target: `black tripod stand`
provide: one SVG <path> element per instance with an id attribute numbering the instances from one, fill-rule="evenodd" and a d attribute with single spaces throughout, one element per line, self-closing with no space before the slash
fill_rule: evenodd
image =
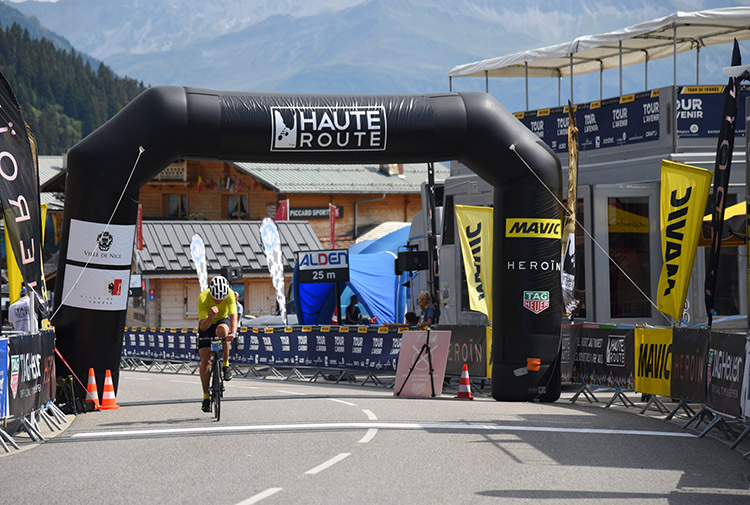
<path id="1" fill-rule="evenodd" d="M 410 368 L 408 373 L 396 396 L 400 396 L 414 369 L 419 362 L 423 353 L 427 355 L 429 367 L 429 371 L 431 390 L 431 396 L 436 397 L 433 375 L 433 370 L 431 353 L 431 349 L 429 343 L 429 329 L 427 332 L 427 340 L 416 356 L 414 362 Z"/>

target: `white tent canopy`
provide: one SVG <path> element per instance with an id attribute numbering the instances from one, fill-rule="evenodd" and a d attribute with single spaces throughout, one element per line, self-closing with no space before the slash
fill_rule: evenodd
<path id="1" fill-rule="evenodd" d="M 449 73 L 449 77 L 563 77 L 583 74 L 642 63 L 711 45 L 731 42 L 734 38 L 741 40 L 750 38 L 750 7 L 735 7 L 691 12 L 677 12 L 664 17 L 605 34 L 582 36 L 570 42 L 456 66 Z"/>

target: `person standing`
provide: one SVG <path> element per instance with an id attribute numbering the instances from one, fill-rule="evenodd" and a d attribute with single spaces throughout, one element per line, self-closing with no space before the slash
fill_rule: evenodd
<path id="1" fill-rule="evenodd" d="M 200 359 L 200 375 L 203 392 L 202 411 L 210 412 L 211 408 L 208 390 L 211 354 L 211 340 L 215 337 L 223 339 L 223 379 L 229 382 L 232 378 L 231 370 L 229 366 L 229 342 L 235 338 L 237 329 L 237 304 L 234 292 L 229 289 L 229 284 L 226 278 L 222 276 L 216 276 L 210 281 L 209 288 L 201 292 L 198 298 L 198 313 L 199 325 L 198 348 Z"/>
<path id="2" fill-rule="evenodd" d="M 237 313 L 238 326 L 242 326 L 242 319 L 244 312 L 244 308 L 241 302 L 240 301 L 239 293 L 236 291 L 234 291 L 235 299 L 236 299 Z"/>
<path id="3" fill-rule="evenodd" d="M 421 312 L 417 325 L 420 329 L 431 326 L 437 323 L 436 316 L 436 310 L 432 300 L 431 294 L 428 291 L 424 290 L 418 294 L 417 302 Z"/>
<path id="4" fill-rule="evenodd" d="M 30 326 L 31 298 L 28 296 L 27 287 L 22 287 L 20 291 L 20 297 L 17 301 L 10 305 L 8 312 L 9 321 L 13 326 L 15 331 L 25 332 L 36 331 L 36 326 L 35 321 L 32 321 Z"/>

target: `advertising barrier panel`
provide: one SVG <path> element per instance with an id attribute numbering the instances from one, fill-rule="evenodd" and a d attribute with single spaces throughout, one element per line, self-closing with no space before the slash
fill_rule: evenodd
<path id="1" fill-rule="evenodd" d="M 571 375 L 573 382 L 607 386 L 629 389 L 634 388 L 633 365 L 634 361 L 633 352 L 633 339 L 634 332 L 632 328 L 620 328 L 595 325 L 584 325 L 578 329 L 578 336 L 573 366 Z"/>
<path id="2" fill-rule="evenodd" d="M 706 373 L 708 352 L 711 334 L 710 329 L 697 329 L 675 328 L 673 332 L 671 382 L 671 393 L 673 397 L 693 402 L 704 403 L 706 396 Z"/>
<path id="3" fill-rule="evenodd" d="M 56 377 L 54 353 L 55 337 L 53 330 L 47 330 L 35 335 L 28 335 L 12 336 L 8 338 L 9 371 L 8 395 L 9 415 L 15 417 L 21 417 L 41 408 L 54 398 L 56 393 Z"/>
<path id="4" fill-rule="evenodd" d="M 377 327 L 289 326 L 285 327 L 240 328 L 231 348 L 230 361 L 238 364 L 299 367 L 342 368 L 372 372 L 379 371 L 395 371 L 401 343 L 399 328 Z M 123 357 L 176 361 L 194 361 L 198 359 L 196 338 L 197 330 L 193 328 L 150 328 L 126 327 L 124 334 Z"/>
<path id="5" fill-rule="evenodd" d="M 673 334 L 671 328 L 635 328 L 635 361 L 636 365 L 635 378 L 635 390 L 642 393 L 666 396 L 671 396 L 671 385 L 670 381 L 672 360 L 672 344 Z"/>
<path id="6" fill-rule="evenodd" d="M 407 331 L 403 333 L 402 345 L 399 357 L 394 388 L 394 395 L 406 397 L 427 397 L 432 396 L 434 390 L 434 396 L 441 396 L 451 335 L 451 331 L 435 330 L 428 331 Z M 429 346 L 429 355 L 427 354 L 425 346 Z M 429 374 L 432 367 L 432 377 Z M 432 378 L 432 385 L 429 384 Z"/>
<path id="7" fill-rule="evenodd" d="M 746 335 L 717 332 L 712 332 L 707 362 L 707 376 L 706 405 L 717 411 L 737 417 L 741 416 L 742 382 L 745 367 L 744 363 L 746 354 L 745 347 Z"/>
<path id="8" fill-rule="evenodd" d="M 470 326 L 450 326 L 438 325 L 432 328 L 438 330 L 450 330 L 451 334 L 446 369 L 446 375 L 461 376 L 463 365 L 467 365 L 470 377 L 482 378 L 487 376 L 487 346 L 486 339 L 487 327 L 482 325 Z"/>

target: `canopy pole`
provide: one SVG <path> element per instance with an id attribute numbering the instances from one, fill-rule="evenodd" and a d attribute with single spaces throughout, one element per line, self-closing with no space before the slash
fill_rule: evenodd
<path id="1" fill-rule="evenodd" d="M 600 64 L 600 83 L 599 81 L 600 87 L 599 85 L 600 91 L 600 102 L 603 98 L 603 77 L 604 67 L 603 60 L 599 60 Z"/>
<path id="2" fill-rule="evenodd" d="M 645 56 L 644 64 L 645 66 L 644 78 L 645 90 L 648 91 L 648 72 L 649 54 L 647 50 L 644 50 Z"/>
<path id="3" fill-rule="evenodd" d="M 698 44 L 696 48 L 696 86 L 699 86 L 699 75 L 700 55 L 700 44 Z"/>
<path id="4" fill-rule="evenodd" d="M 677 145 L 677 129 L 676 125 L 677 111 L 677 25 L 673 23 L 673 99 L 672 97 L 673 108 L 670 115 L 670 119 L 672 127 L 672 152 L 675 153 Z"/>
<path id="5" fill-rule="evenodd" d="M 449 76 L 449 92 L 452 92 L 452 78 L 453 77 Z"/>
<path id="6" fill-rule="evenodd" d="M 488 70 L 485 70 L 485 84 L 486 92 L 489 93 L 489 89 L 488 82 L 489 84 L 488 75 Z"/>
<path id="7" fill-rule="evenodd" d="M 525 110 L 528 111 L 529 109 L 529 102 L 528 81 L 528 62 L 524 62 L 525 76 L 525 99 L 526 101 L 525 106 Z"/>
<path id="8" fill-rule="evenodd" d="M 619 47 L 619 95 L 622 96 L 623 92 L 622 81 L 623 75 L 622 54 L 622 41 L 621 39 L 618 43 Z"/>
<path id="9" fill-rule="evenodd" d="M 570 102 L 574 104 L 574 100 L 573 73 L 573 55 L 571 52 L 570 57 Z"/>
<path id="10" fill-rule="evenodd" d="M 561 75 L 558 75 L 558 80 L 557 84 L 558 84 L 557 88 L 558 100 L 558 106 L 562 105 L 561 104 Z"/>

